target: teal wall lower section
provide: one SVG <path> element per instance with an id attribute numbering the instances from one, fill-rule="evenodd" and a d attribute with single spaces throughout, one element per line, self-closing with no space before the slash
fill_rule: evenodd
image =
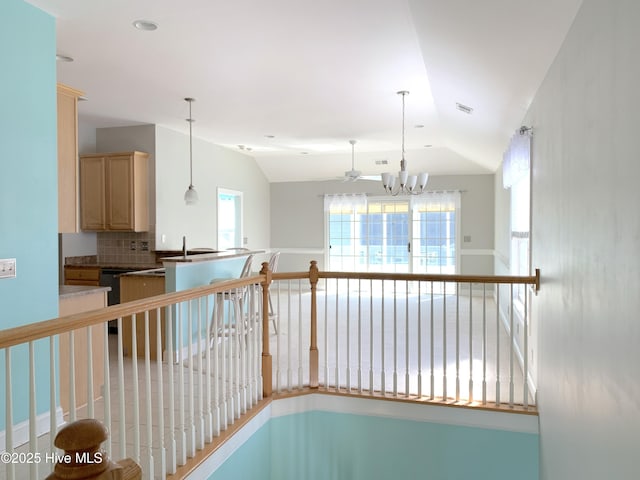
<path id="1" fill-rule="evenodd" d="M 16 278 L 0 279 L 0 330 L 58 317 L 58 259 L 56 69 L 55 61 L 56 47 L 55 18 L 21 0 L 1 0 L 0 5 L 0 57 L 2 61 L 2 73 L 0 77 L 0 175 L 2 186 L 0 190 L 0 258 L 13 258 L 17 259 Z M 20 422 L 28 418 L 28 359 L 26 346 L 12 349 L 12 365 L 14 422 Z M 49 359 L 48 341 L 36 343 L 36 385 L 38 414 L 49 409 Z M 5 354 L 0 351 L 0 411 L 4 412 L 5 397 Z M 0 431 L 5 427 L 5 413 L 0 416 Z"/>
<path id="2" fill-rule="evenodd" d="M 459 480 L 472 478 L 476 480 L 538 480 L 538 435 L 534 434 L 378 417 L 314 411 L 273 418 L 235 452 L 210 478 L 214 480 L 228 480 L 242 478 L 269 478 L 275 480 L 386 480 L 404 479 Z"/>

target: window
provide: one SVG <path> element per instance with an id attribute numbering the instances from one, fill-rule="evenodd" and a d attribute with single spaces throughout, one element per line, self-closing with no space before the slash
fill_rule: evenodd
<path id="1" fill-rule="evenodd" d="M 221 250 L 240 247 L 244 245 L 243 239 L 242 192 L 218 188 L 218 206 L 217 211 L 218 217 L 217 248 Z"/>
<path id="2" fill-rule="evenodd" d="M 457 255 L 459 193 L 430 193 L 421 196 L 396 198 L 367 198 L 363 196 L 326 196 L 325 201 L 329 269 L 336 271 L 363 271 L 433 273 L 456 273 Z"/>
<path id="3" fill-rule="evenodd" d="M 530 131 L 517 131 L 510 143 L 509 148 L 505 154 L 503 164 L 503 186 L 510 189 L 510 222 L 511 238 L 510 261 L 510 273 L 514 275 L 530 275 L 530 156 L 531 138 Z M 519 286 L 515 297 L 522 305 L 525 300 L 524 286 Z"/>

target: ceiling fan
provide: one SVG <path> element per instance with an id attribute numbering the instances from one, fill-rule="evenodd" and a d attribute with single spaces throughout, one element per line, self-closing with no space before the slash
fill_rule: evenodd
<path id="1" fill-rule="evenodd" d="M 356 140 L 348 140 L 351 145 L 352 153 L 352 166 L 351 170 L 345 172 L 343 179 L 343 181 L 348 182 L 352 182 L 360 180 L 380 180 L 380 175 L 373 175 L 369 176 L 363 175 L 361 171 L 355 170 L 354 161 L 354 151 Z"/>

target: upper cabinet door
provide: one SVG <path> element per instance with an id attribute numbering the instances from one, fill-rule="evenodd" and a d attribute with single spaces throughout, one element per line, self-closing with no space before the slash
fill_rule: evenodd
<path id="1" fill-rule="evenodd" d="M 78 231 L 78 130 L 77 120 L 78 112 L 77 108 L 78 98 L 82 96 L 83 92 L 61 84 L 57 84 L 57 136 L 58 158 L 58 233 L 74 233 Z"/>
<path id="2" fill-rule="evenodd" d="M 125 152 L 123 153 L 82 155 L 81 160 L 81 222 L 83 230 L 111 231 L 149 231 L 148 166 L 148 154 L 141 152 Z M 97 220 L 98 201 L 101 196 L 101 222 Z M 102 172 L 96 165 L 101 162 Z"/>
<path id="3" fill-rule="evenodd" d="M 107 189 L 108 206 L 107 213 L 107 223 L 110 230 L 122 230 L 124 231 L 133 230 L 135 225 L 133 192 L 134 194 L 134 158 L 130 155 L 119 155 L 117 156 L 110 156 L 107 166 L 108 172 L 107 176 L 108 180 Z"/>
<path id="4" fill-rule="evenodd" d="M 105 194 L 106 176 L 106 158 L 98 156 L 81 157 L 80 161 L 80 179 L 81 229 L 99 231 L 106 229 L 106 198 Z"/>

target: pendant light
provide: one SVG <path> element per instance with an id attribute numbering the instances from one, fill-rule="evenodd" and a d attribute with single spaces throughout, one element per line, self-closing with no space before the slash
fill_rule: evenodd
<path id="1" fill-rule="evenodd" d="M 397 177 L 387 172 L 381 174 L 381 178 L 384 190 L 388 194 L 395 196 L 399 194 L 405 194 L 418 195 L 424 192 L 428 178 L 428 173 L 423 172 L 416 175 L 409 175 L 406 169 L 405 150 L 405 96 L 409 94 L 409 91 L 403 90 L 396 93 L 402 96 L 402 155 L 400 165 L 400 170 Z"/>
<path id="2" fill-rule="evenodd" d="M 191 103 L 196 99 L 188 97 L 184 99 L 189 103 L 189 118 L 186 120 L 189 124 L 189 149 L 190 171 L 190 182 L 189 186 L 184 195 L 184 200 L 187 205 L 192 205 L 198 203 L 198 195 L 193 185 L 193 170 L 192 147 L 192 123 L 195 121 L 192 119 L 191 108 Z"/>

